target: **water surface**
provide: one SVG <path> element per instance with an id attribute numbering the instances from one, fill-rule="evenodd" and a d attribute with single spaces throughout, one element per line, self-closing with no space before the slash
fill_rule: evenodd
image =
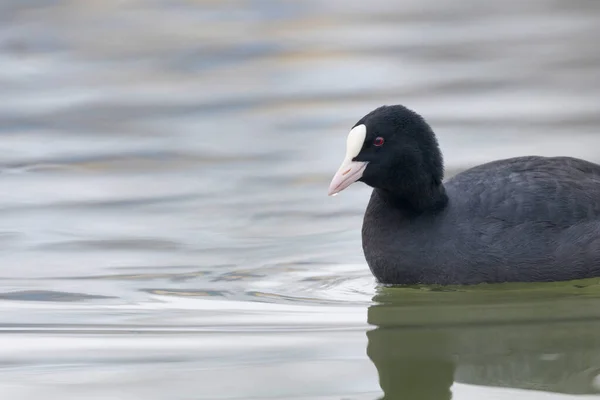
<path id="1" fill-rule="evenodd" d="M 466 167 L 497 158 L 528 154 L 569 155 L 600 161 L 600 56 L 597 50 L 600 3 L 581 0 L 567 3 L 545 0 L 491 4 L 468 0 L 443 5 L 435 1 L 235 1 L 117 0 L 11 1 L 0 3 L 0 191 L 0 392 L 9 399 L 361 399 L 473 399 L 488 398 L 559 399 L 599 393 L 597 281 L 536 286 L 435 289 L 378 287 L 365 264 L 360 248 L 360 225 L 369 190 L 356 185 L 333 199 L 326 196 L 328 182 L 343 156 L 345 133 L 363 114 L 382 104 L 402 103 L 424 114 L 439 135 L 449 176 Z"/>

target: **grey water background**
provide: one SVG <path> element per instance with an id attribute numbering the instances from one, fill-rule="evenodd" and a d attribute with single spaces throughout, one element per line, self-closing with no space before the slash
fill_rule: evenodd
<path id="1" fill-rule="evenodd" d="M 382 104 L 402 103 L 425 115 L 438 133 L 449 175 L 469 166 L 498 158 L 529 154 L 570 155 L 600 162 L 600 2 L 531 0 L 525 2 L 346 0 L 271 1 L 81 0 L 10 0 L 0 3 L 0 314 L 0 394 L 6 399 L 450 399 L 552 399 L 595 398 L 600 391 L 600 292 L 597 280 L 573 283 L 448 289 L 379 287 L 367 269 L 360 246 L 360 223 L 370 190 L 357 184 L 335 198 L 326 197 L 328 182 L 343 157 L 346 132 L 363 114 Z"/>

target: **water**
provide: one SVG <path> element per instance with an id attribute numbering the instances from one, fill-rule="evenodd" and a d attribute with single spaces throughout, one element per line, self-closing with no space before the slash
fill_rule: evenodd
<path id="1" fill-rule="evenodd" d="M 599 282 L 447 289 L 377 287 L 361 255 L 359 229 L 369 190 L 356 185 L 333 199 L 326 196 L 329 180 L 341 161 L 346 132 L 363 114 L 382 104 L 402 103 L 424 114 L 437 131 L 450 175 L 468 166 L 493 159 L 524 154 L 569 155 L 600 161 L 600 107 L 599 2 L 581 0 L 568 2 L 544 0 L 498 3 L 464 0 L 443 5 L 436 1 L 241 1 L 111 0 L 63 1 L 13 0 L 0 3 L 0 191 L 0 394 L 9 399 L 315 399 L 320 400 L 431 399 L 542 399 L 595 398 L 600 391 Z"/>

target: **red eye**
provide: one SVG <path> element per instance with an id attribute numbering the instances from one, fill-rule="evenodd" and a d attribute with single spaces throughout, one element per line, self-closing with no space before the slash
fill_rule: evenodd
<path id="1" fill-rule="evenodd" d="M 384 143 L 384 138 L 380 137 L 376 137 L 373 142 L 374 146 L 379 147 L 383 145 Z"/>

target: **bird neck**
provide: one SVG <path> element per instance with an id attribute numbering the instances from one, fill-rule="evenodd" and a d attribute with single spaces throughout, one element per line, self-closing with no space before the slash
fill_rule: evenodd
<path id="1" fill-rule="evenodd" d="M 443 183 L 437 184 L 432 182 L 426 184 L 416 185 L 402 188 L 401 190 L 375 189 L 383 200 L 394 207 L 399 209 L 408 215 L 413 216 L 417 216 L 425 214 L 434 214 L 446 208 L 448 201 L 448 197 Z"/>

